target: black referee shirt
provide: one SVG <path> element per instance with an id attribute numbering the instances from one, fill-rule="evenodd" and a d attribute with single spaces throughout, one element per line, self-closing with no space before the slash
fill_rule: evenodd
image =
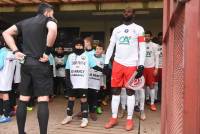
<path id="1" fill-rule="evenodd" d="M 22 52 L 26 55 L 27 55 L 26 59 L 27 59 L 26 63 L 29 62 L 29 64 L 40 64 L 38 60 L 42 56 L 44 52 L 46 47 L 46 43 L 48 30 L 46 26 L 48 21 L 54 21 L 55 23 L 54 19 L 47 17 L 41 14 L 39 14 L 34 17 L 23 20 L 15 24 L 18 30 L 18 34 L 21 34 L 23 39 L 22 48 Z M 33 60 L 30 60 L 31 59 Z"/>

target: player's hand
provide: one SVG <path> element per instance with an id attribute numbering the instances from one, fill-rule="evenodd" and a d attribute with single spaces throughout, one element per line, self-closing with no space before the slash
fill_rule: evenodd
<path id="1" fill-rule="evenodd" d="M 144 67 L 143 65 L 139 65 L 137 71 L 137 75 L 136 73 L 135 79 L 137 79 L 141 77 L 143 75 Z"/>
<path id="2" fill-rule="evenodd" d="M 155 68 L 154 73 L 153 72 L 154 76 L 157 76 L 158 72 L 158 68 Z"/>
<path id="3" fill-rule="evenodd" d="M 39 60 L 39 61 L 44 63 L 47 62 L 48 62 L 49 58 L 48 60 L 48 55 L 44 54 L 43 55 Z"/>
<path id="4" fill-rule="evenodd" d="M 20 53 L 19 51 L 15 53 L 15 57 L 16 59 L 21 61 L 24 60 L 24 59 L 26 55 L 21 52 Z"/>

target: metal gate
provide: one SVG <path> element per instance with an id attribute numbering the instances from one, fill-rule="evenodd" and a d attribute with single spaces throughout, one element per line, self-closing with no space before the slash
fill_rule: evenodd
<path id="1" fill-rule="evenodd" d="M 164 0 L 164 9 L 163 28 L 164 36 L 163 40 L 164 56 L 163 81 L 162 103 L 161 122 L 161 134 L 200 134 L 200 0 Z"/>

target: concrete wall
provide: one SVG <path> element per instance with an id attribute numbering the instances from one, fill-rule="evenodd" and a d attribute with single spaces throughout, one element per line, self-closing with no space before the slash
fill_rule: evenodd
<path id="1" fill-rule="evenodd" d="M 83 21 L 75 20 L 77 21 L 71 20 L 73 21 L 65 21 L 59 22 L 59 27 L 78 27 L 80 28 L 80 32 L 91 32 L 104 31 L 105 33 L 105 45 L 107 46 L 109 42 L 110 34 L 110 29 L 115 27 L 121 24 L 121 22 L 119 21 Z M 162 18 L 158 19 L 152 20 L 142 20 L 136 21 L 136 23 L 144 27 L 144 29 L 149 30 L 151 30 L 155 36 L 156 36 L 158 32 L 162 31 Z"/>

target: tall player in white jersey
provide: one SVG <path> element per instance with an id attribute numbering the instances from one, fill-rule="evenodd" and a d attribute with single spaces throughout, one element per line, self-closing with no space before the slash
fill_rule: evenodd
<path id="1" fill-rule="evenodd" d="M 105 65 L 104 69 L 106 70 L 108 66 L 108 64 L 113 53 L 114 48 L 116 45 L 116 49 L 112 68 L 112 77 L 111 81 L 112 93 L 112 101 L 111 105 L 112 111 L 112 119 L 111 117 L 109 121 L 105 126 L 106 129 L 111 128 L 116 125 L 117 125 L 117 119 L 118 109 L 120 101 L 120 98 L 121 88 L 125 86 L 126 83 L 130 78 L 135 71 L 137 71 L 137 73 L 136 78 L 140 78 L 142 76 L 144 67 L 144 62 L 146 53 L 146 49 L 144 41 L 144 31 L 143 27 L 140 26 L 134 23 L 133 24 L 133 20 L 134 10 L 131 8 L 126 8 L 123 13 L 123 24 L 122 24 L 114 29 L 112 35 L 110 39 L 110 43 L 107 50 L 105 60 Z M 135 101 L 135 91 L 130 89 L 126 89 L 127 97 L 127 111 L 128 113 L 127 120 L 125 128 L 127 131 L 132 130 L 134 127 L 134 123 L 132 119 L 134 109 Z M 139 64 L 138 68 L 137 69 L 138 62 Z"/>
<path id="2" fill-rule="evenodd" d="M 154 89 L 155 78 L 158 72 L 158 65 L 159 61 L 158 52 L 158 44 L 156 44 L 151 41 L 152 35 L 151 31 L 146 31 L 145 34 L 146 50 L 146 56 L 144 65 L 145 69 L 144 68 L 145 85 L 148 86 L 150 89 L 150 98 L 151 102 L 150 104 L 150 108 L 152 111 L 156 111 L 156 107 L 154 103 L 155 99 L 155 87 Z"/>

